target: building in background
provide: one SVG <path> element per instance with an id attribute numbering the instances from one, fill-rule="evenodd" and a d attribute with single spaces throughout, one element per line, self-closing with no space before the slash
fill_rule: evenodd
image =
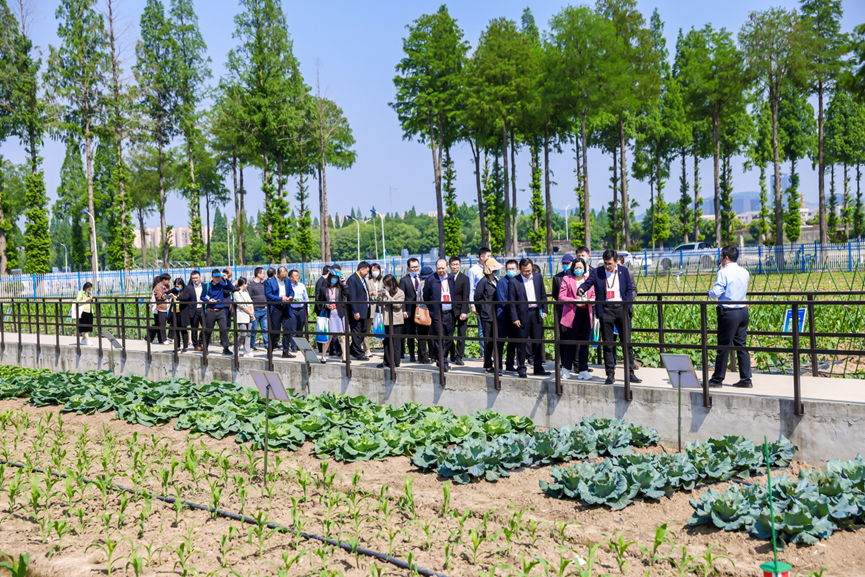
<path id="1" fill-rule="evenodd" d="M 171 247 L 182 248 L 190 244 L 190 239 L 191 229 L 187 227 L 175 227 L 170 231 L 171 237 Z M 160 227 L 154 228 L 145 228 L 144 233 L 146 240 L 146 246 L 149 248 L 156 248 L 160 247 L 162 236 Z M 141 230 L 136 228 L 133 243 L 134 248 L 140 249 L 142 245 Z M 213 229 L 206 227 L 202 227 L 202 235 L 205 243 L 209 241 Z"/>

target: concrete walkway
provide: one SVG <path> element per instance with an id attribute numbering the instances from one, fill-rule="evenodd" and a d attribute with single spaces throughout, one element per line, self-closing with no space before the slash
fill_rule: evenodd
<path id="1" fill-rule="evenodd" d="M 865 404 L 865 380 L 860 379 L 801 376 L 802 400 Z M 793 399 L 793 378 L 789 375 L 774 375 L 755 373 L 752 379 L 755 386 L 751 389 L 741 389 L 730 386 L 738 380 L 738 375 L 728 372 L 725 387 L 711 389 L 711 395 L 725 394 L 770 398 Z M 666 371 L 660 368 L 642 368 L 636 373 L 643 383 L 632 384 L 632 388 L 662 389 L 668 390 L 673 387 Z M 451 364 L 449 375 L 466 375 L 489 376 L 483 371 L 481 359 L 467 359 L 462 367 Z M 577 381 L 575 372 L 570 380 L 563 381 L 565 388 L 571 383 L 603 384 L 605 377 L 603 366 L 589 365 L 594 369 L 592 381 Z M 426 372 L 438 374 L 438 366 L 410 363 L 404 358 L 402 366 L 397 368 L 397 372 L 409 371 Z M 369 361 L 352 361 L 352 367 L 374 368 L 383 361 L 381 351 L 374 351 Z M 127 351 L 146 351 L 148 345 L 142 340 L 126 340 Z M 274 365 L 303 362 L 298 354 L 294 359 L 283 359 L 276 350 L 274 356 Z M 39 335 L 43 350 L 56 344 L 56 335 Z M 18 346 L 18 333 L 4 332 L 6 347 Z M 150 350 L 154 354 L 173 353 L 173 345 L 153 345 Z M 76 337 L 60 335 L 60 345 L 75 346 Z M 21 335 L 21 343 L 36 343 L 36 334 L 25 333 Z M 222 357 L 221 347 L 212 344 L 208 353 L 212 357 Z M 520 381 L 514 373 L 503 373 L 501 382 Z M 616 372 L 616 385 L 622 386 L 624 375 L 620 366 Z M 535 376 L 529 371 L 528 380 L 555 380 L 552 375 L 545 377 Z M 111 344 L 108 339 L 102 338 L 103 351 L 107 354 Z M 202 356 L 202 352 L 196 352 L 191 349 L 182 357 Z M 266 352 L 261 351 L 253 355 L 258 359 L 266 359 Z M 546 362 L 546 369 L 552 372 L 554 363 Z M 339 360 L 328 360 L 328 365 L 340 365 Z M 241 357 L 241 367 L 247 359 Z M 701 378 L 701 371 L 696 372 Z"/>

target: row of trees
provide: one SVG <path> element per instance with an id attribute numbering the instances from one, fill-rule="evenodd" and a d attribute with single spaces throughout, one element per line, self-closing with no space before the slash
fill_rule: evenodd
<path id="1" fill-rule="evenodd" d="M 797 166 L 806 157 L 818 167 L 821 240 L 863 226 L 858 171 L 865 158 L 865 24 L 851 36 L 841 32 L 841 0 L 803 0 L 799 10 L 773 9 L 751 13 L 738 35 L 708 25 L 680 33 L 671 59 L 657 10 L 647 23 L 633 0 L 598 0 L 595 6 L 567 6 L 551 19 L 548 32 L 541 34 L 529 8 L 518 22 L 502 18 L 492 19 L 473 50 L 445 6 L 410 23 L 403 45 L 404 57 L 396 66 L 394 109 L 407 139 L 417 139 L 431 149 L 439 223 L 439 244 L 442 251 L 456 243 L 447 230 L 453 185 L 448 177 L 450 149 L 459 142 L 469 142 L 473 155 L 482 238 L 495 248 L 517 253 L 515 151 L 525 146 L 530 152 L 529 191 L 534 225 L 528 236 L 536 251 L 552 250 L 550 151 L 573 150 L 578 185 L 575 190 L 580 217 L 572 226 L 572 236 L 592 245 L 588 148 L 597 147 L 612 157 L 612 200 L 605 211 L 611 220 L 611 245 L 630 248 L 638 238 L 633 234 L 633 202 L 628 193 L 629 174 L 650 184 L 649 231 L 652 246 L 670 238 L 670 212 L 676 213 L 685 234 L 701 238 L 700 159 L 713 158 L 714 238 L 730 242 L 734 226 L 732 161 L 741 156 L 761 172 L 762 201 L 759 236 L 769 245 L 799 238 L 801 195 Z M 664 192 L 675 162 L 681 166 L 676 211 L 670 211 Z M 840 223 L 834 214 L 836 166 L 843 166 L 843 206 Z M 782 163 L 790 162 L 790 186 L 785 210 L 781 180 Z M 848 169 L 857 167 L 857 209 L 851 202 Z M 828 165 L 832 177 L 828 203 L 823 179 Z M 767 168 L 773 173 L 771 206 L 766 183 Z M 817 100 L 816 113 L 807 100 L 814 94 Z"/>
<path id="2" fill-rule="evenodd" d="M 235 18 L 235 47 L 228 52 L 228 73 L 213 84 L 207 49 L 191 0 L 171 0 L 167 9 L 160 0 L 148 0 L 140 19 L 141 36 L 135 44 L 132 68 L 124 71 L 122 56 L 127 39 L 115 0 L 62 0 L 55 14 L 60 46 L 49 46 L 46 67 L 32 41 L 31 6 L 24 0 L 11 9 L 6 0 L 0 1 L 0 140 L 18 136 L 30 155 L 26 173 L 4 161 L 0 186 L 0 275 L 18 263 L 17 246 L 7 241 L 23 211 L 25 219 L 24 245 L 28 272 L 47 272 L 53 243 L 49 230 L 71 242 L 73 255 L 84 252 L 95 270 L 100 243 L 110 267 L 128 269 L 134 262 L 135 223 L 144 237 L 144 219 L 153 212 L 160 214 L 161 259 L 168 263 L 173 240 L 166 213 L 167 196 L 174 191 L 187 202 L 191 262 L 210 262 L 209 245 L 202 237 L 202 202 L 209 229 L 211 208 L 233 200 L 242 260 L 248 222 L 245 206 L 244 170 L 261 170 L 265 197 L 264 242 L 267 260 L 285 262 L 289 248 L 306 257 L 314 252 L 308 182 L 315 176 L 319 185 L 320 221 L 328 223 L 326 167 L 348 168 L 355 162 L 354 137 L 341 109 L 323 94 L 317 77 L 315 90 L 304 84 L 282 9 L 276 0 L 240 0 L 241 11 Z M 39 150 L 46 136 L 66 142 L 57 203 L 49 213 Z M 296 177 L 295 210 L 290 210 L 286 180 Z M 328 226 L 321 228 L 322 253 L 331 258 Z M 23 201 L 14 192 L 17 186 L 25 191 Z M 91 235 L 91 217 L 97 233 Z"/>

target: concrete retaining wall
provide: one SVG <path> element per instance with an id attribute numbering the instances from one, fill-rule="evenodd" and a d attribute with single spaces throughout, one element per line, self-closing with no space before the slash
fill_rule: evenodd
<path id="1" fill-rule="evenodd" d="M 616 417 L 657 429 L 665 442 L 675 442 L 677 435 L 677 393 L 673 390 L 634 387 L 631 403 L 623 401 L 623 388 L 576 382 L 566 382 L 563 397 L 556 396 L 554 382 L 502 377 L 502 390 L 495 391 L 492 378 L 450 372 L 444 388 L 438 385 L 438 371 L 400 368 L 396 381 L 389 381 L 389 370 L 352 366 L 352 379 L 345 378 L 342 364 L 313 365 L 310 378 L 303 363 L 277 360 L 274 364 L 287 387 L 301 394 L 315 394 L 327 391 L 366 396 L 380 403 L 398 404 L 414 401 L 427 405 L 442 405 L 461 415 L 484 409 L 529 417 L 541 427 L 555 427 L 574 422 L 594 413 L 602 417 Z M 792 400 L 713 392 L 714 408 L 703 409 L 701 392 L 682 392 L 682 440 L 706 439 L 711 436 L 737 434 L 756 440 L 783 434 L 799 447 L 797 457 L 816 465 L 835 458 L 850 459 L 865 447 L 865 404 L 808 401 L 803 417 L 795 416 Z M 118 352 L 108 349 L 100 359 L 96 347 L 83 348 L 79 357 L 73 346 L 42 345 L 42 353 L 37 355 L 35 344 L 24 344 L 20 352 L 17 344 L 7 344 L 0 356 L 0 363 L 61 371 L 111 370 L 118 374 L 136 374 L 155 380 L 171 377 L 185 377 L 196 382 L 216 380 L 237 382 L 244 386 L 253 386 L 248 370 L 266 370 L 266 360 L 242 359 L 240 371 L 233 370 L 233 357 L 211 355 L 205 368 L 199 355 L 182 356 L 176 366 L 170 353 L 154 353 L 152 362 L 147 364 L 145 352 L 129 351 L 127 360 L 122 361 Z"/>

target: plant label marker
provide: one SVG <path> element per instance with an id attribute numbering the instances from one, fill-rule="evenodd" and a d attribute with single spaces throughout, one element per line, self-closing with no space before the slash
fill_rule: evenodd
<path id="1" fill-rule="evenodd" d="M 250 370 L 250 375 L 257 387 L 261 396 L 265 399 L 265 431 L 264 484 L 267 485 L 267 471 L 269 448 L 268 435 L 269 437 L 269 402 L 271 398 L 287 402 L 290 401 L 289 397 L 278 373 L 271 371 Z"/>
<path id="2" fill-rule="evenodd" d="M 700 388 L 701 384 L 698 378 L 688 355 L 676 354 L 667 354 L 665 353 L 660 356 L 670 379 L 671 384 L 675 383 L 678 389 L 678 452 L 682 452 L 682 417 L 681 413 L 682 409 L 682 387 L 691 388 Z M 674 373 L 676 376 L 675 382 L 673 378 Z"/>
<path id="3" fill-rule="evenodd" d="M 772 534 L 772 542 L 774 557 L 774 561 L 762 564 L 760 567 L 763 572 L 763 577 L 789 577 L 789 573 L 792 568 L 789 564 L 778 561 L 776 538 L 776 532 L 774 522 L 774 511 L 772 490 L 771 483 L 771 465 L 768 441 L 766 436 L 764 436 L 764 445 L 765 459 L 767 470 L 767 483 L 770 511 L 770 515 Z"/>

